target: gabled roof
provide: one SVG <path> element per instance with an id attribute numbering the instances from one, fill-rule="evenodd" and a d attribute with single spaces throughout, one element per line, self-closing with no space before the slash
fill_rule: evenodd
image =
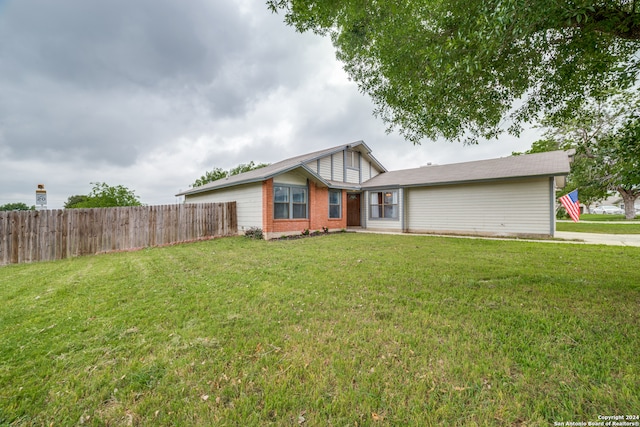
<path id="1" fill-rule="evenodd" d="M 322 150 L 289 158 L 262 168 L 235 175 L 178 193 L 176 196 L 186 195 L 190 195 L 217 189 L 238 185 L 259 182 L 266 180 L 280 174 L 296 169 L 301 168 L 315 179 L 327 186 L 332 186 L 329 182 L 323 179 L 314 172 L 304 165 L 307 163 L 342 151 L 346 148 L 349 149 L 356 149 L 366 155 L 381 170 L 386 172 L 386 170 L 371 154 L 371 149 L 362 141 L 357 141 L 349 144 L 345 144 Z"/>
<path id="2" fill-rule="evenodd" d="M 500 158 L 443 165 L 437 165 L 389 172 L 378 175 L 362 184 L 363 189 L 398 186 L 399 187 L 422 186 L 429 186 L 489 181 L 530 177 L 560 176 L 569 174 L 570 168 L 570 157 L 574 155 L 574 150 L 568 151 L 557 151 Z"/>

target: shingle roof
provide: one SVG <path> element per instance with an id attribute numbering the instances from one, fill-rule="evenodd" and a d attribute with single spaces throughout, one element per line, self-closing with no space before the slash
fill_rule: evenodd
<path id="1" fill-rule="evenodd" d="M 540 176 L 555 176 L 568 175 L 570 168 L 570 158 L 575 151 L 557 151 L 443 165 L 435 165 L 389 172 L 371 155 L 368 147 L 361 140 L 350 144 L 345 144 L 283 160 L 265 167 L 222 179 L 178 193 L 177 196 L 194 194 L 237 185 L 259 182 L 294 169 L 303 168 L 311 175 L 326 185 L 338 188 L 368 189 L 386 187 L 429 186 L 477 182 Z M 360 185 L 334 182 L 324 180 L 304 165 L 309 162 L 343 150 L 347 148 L 353 148 L 362 146 L 370 157 L 384 172 Z"/>
<path id="2" fill-rule="evenodd" d="M 418 168 L 387 172 L 376 176 L 363 184 L 362 189 L 395 186 L 428 186 L 476 182 L 539 176 L 555 176 L 568 175 L 570 168 L 570 156 L 574 154 L 572 149 L 571 151 L 557 151 L 517 156 L 452 164 L 428 166 Z"/>
<path id="3" fill-rule="evenodd" d="M 301 167 L 307 169 L 304 164 L 340 151 L 346 148 L 354 148 L 359 146 L 363 146 L 369 157 L 383 170 L 385 170 L 383 166 L 371 155 L 369 147 L 362 141 L 359 141 L 348 144 L 344 144 L 326 149 L 289 158 L 262 168 L 235 175 L 178 193 L 177 196 L 194 194 L 236 185 L 258 182 L 268 179 L 276 175 Z M 324 182 L 321 178 L 311 171 L 310 172 L 320 180 Z"/>

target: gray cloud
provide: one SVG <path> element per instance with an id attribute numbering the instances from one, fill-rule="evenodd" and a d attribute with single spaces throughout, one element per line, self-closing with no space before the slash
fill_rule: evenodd
<path id="1" fill-rule="evenodd" d="M 150 146 L 169 141 L 192 129 L 195 117 L 201 115 L 213 120 L 243 114 L 261 94 L 278 85 L 279 65 L 260 66 L 268 54 L 265 42 L 254 43 L 255 39 L 269 39 L 246 30 L 245 18 L 231 2 L 158 2 L 154 1 L 88 2 L 80 0 L 60 2 L 25 0 L 8 3 L 0 21 L 0 54 L 3 79 L 0 83 L 0 114 L 4 145 L 9 147 L 11 156 L 22 158 L 45 152 L 66 157 L 70 154 L 84 161 L 103 161 L 130 166 Z M 286 55 L 284 44 L 281 38 L 275 49 L 276 56 Z"/>

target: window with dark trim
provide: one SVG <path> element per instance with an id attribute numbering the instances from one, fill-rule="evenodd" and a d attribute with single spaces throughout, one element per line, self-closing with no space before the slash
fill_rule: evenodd
<path id="1" fill-rule="evenodd" d="M 342 203 L 342 190 L 329 190 L 329 218 L 334 219 L 341 219 L 342 207 L 341 209 Z"/>
<path id="2" fill-rule="evenodd" d="M 375 192 L 370 192 L 370 219 L 398 219 L 399 210 L 398 205 L 398 190 L 387 190 L 389 191 Z"/>
<path id="3" fill-rule="evenodd" d="M 273 189 L 274 193 L 274 219 L 307 219 L 307 188 L 305 187 L 296 186 L 274 185 Z"/>

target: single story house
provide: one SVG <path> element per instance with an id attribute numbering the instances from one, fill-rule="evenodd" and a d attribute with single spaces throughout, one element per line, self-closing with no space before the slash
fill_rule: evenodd
<path id="1" fill-rule="evenodd" d="M 389 172 L 372 154 L 365 142 L 359 141 L 287 159 L 262 168 L 212 182 L 177 194 L 185 197 L 185 203 L 224 202 L 235 201 L 237 205 L 238 230 L 240 234 L 253 227 L 261 228 L 267 240 L 288 234 L 298 234 L 305 230 L 338 230 L 352 227 L 369 230 L 414 233 L 434 233 L 491 236 L 522 236 L 532 237 L 553 236 L 555 230 L 556 188 L 562 186 L 570 168 L 571 152 L 558 151 L 444 165 L 429 166 Z"/>

